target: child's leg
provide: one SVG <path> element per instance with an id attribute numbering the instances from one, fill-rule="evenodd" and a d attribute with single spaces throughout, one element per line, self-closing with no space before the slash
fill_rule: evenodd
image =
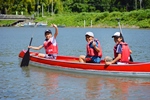
<path id="1" fill-rule="evenodd" d="M 79 58 L 79 62 L 84 63 L 85 63 L 85 56 L 84 55 L 80 55 Z"/>

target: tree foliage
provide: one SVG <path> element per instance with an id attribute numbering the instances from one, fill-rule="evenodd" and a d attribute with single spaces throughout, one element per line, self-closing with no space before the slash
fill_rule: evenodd
<path id="1" fill-rule="evenodd" d="M 42 13 L 42 11 L 50 13 L 52 12 L 57 13 L 62 13 L 78 12 L 76 13 L 85 12 L 103 12 L 107 11 L 109 12 L 118 11 L 123 12 L 135 10 L 140 9 L 150 9 L 150 0 L 142 0 L 142 2 L 140 3 L 141 0 L 0 0 L 0 13 L 3 14 L 15 14 L 16 11 L 20 12 L 22 11 L 26 13 L 27 14 L 38 13 Z"/>

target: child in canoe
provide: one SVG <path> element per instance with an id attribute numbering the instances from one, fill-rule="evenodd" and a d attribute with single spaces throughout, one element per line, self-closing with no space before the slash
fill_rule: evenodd
<path id="1" fill-rule="evenodd" d="M 85 55 L 80 55 L 79 58 L 79 62 L 86 63 L 84 62 L 89 63 L 100 63 L 102 55 L 102 51 L 99 40 L 98 40 L 94 38 L 94 34 L 91 32 L 86 32 L 85 36 L 87 43 L 86 47 L 87 51 L 86 57 Z"/>
<path id="2" fill-rule="evenodd" d="M 132 52 L 129 47 L 127 43 L 123 42 L 122 43 L 123 38 L 122 34 L 119 32 L 117 32 L 111 37 L 114 38 L 114 42 L 116 43 L 114 47 L 114 59 L 113 59 L 110 57 L 109 56 L 105 57 L 105 63 L 106 65 L 115 64 L 127 64 L 128 63 L 130 59 L 130 55 Z"/>
<path id="3" fill-rule="evenodd" d="M 58 34 L 58 30 L 57 25 L 53 24 L 52 25 L 55 29 L 55 33 L 53 37 L 52 34 L 51 30 L 46 30 L 44 34 L 45 36 L 45 40 L 43 44 L 44 45 L 41 45 L 37 47 L 33 46 L 32 46 L 27 47 L 35 50 L 39 50 L 43 48 L 44 46 L 46 54 L 39 53 L 38 56 L 41 57 L 52 59 L 56 59 L 58 52 L 58 48 L 56 40 L 56 38 Z"/>

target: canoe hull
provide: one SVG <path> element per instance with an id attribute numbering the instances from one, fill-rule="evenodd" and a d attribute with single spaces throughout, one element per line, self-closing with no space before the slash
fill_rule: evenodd
<path id="1" fill-rule="evenodd" d="M 106 66 L 103 60 L 100 64 L 90 63 L 82 63 L 78 62 L 78 58 L 77 57 L 65 56 L 58 56 L 56 60 L 50 59 L 41 58 L 36 55 L 39 53 L 34 52 L 30 52 L 30 65 L 32 65 L 40 67 L 52 69 L 56 70 L 60 70 L 67 71 L 76 72 L 92 74 L 106 75 L 121 76 L 125 76 L 142 77 L 150 77 L 150 63 L 135 62 L 130 64 L 123 65 L 111 64 L 113 65 Z M 24 58 L 23 57 L 25 53 L 25 52 L 24 50 L 20 52 L 19 55 L 20 58 Z"/>

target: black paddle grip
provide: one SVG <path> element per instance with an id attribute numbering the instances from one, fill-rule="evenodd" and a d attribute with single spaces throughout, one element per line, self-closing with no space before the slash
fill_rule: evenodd
<path id="1" fill-rule="evenodd" d="M 32 36 L 29 44 L 29 46 L 31 46 L 32 41 L 33 37 Z"/>

